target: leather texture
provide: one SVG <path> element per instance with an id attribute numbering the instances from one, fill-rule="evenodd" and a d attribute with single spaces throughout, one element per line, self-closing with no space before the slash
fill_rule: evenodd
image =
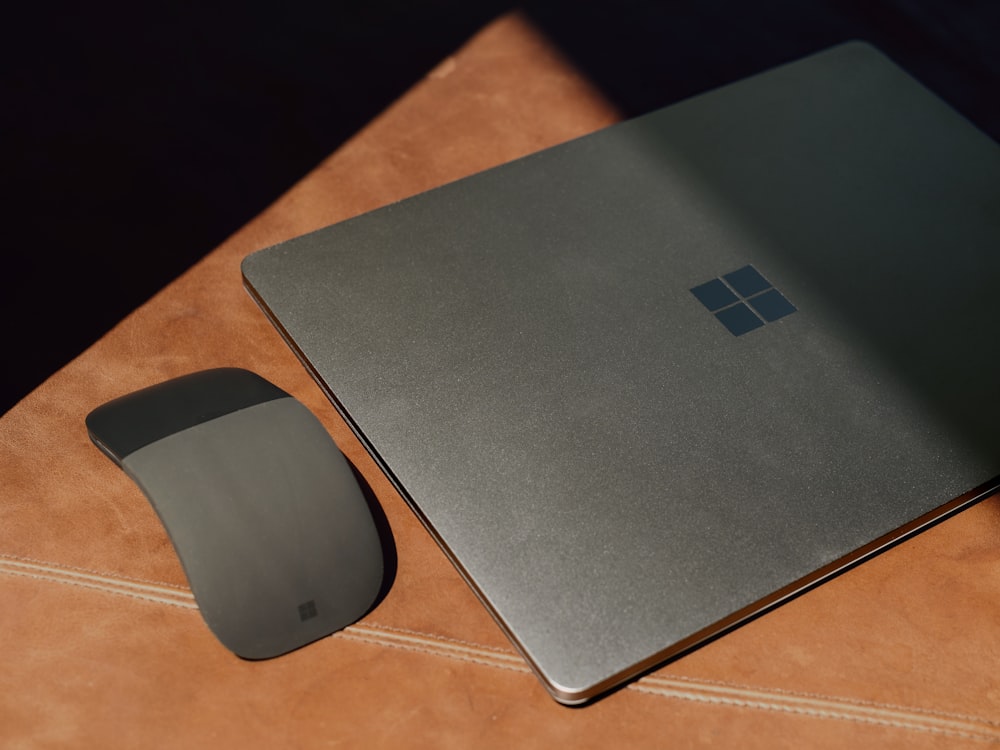
<path id="1" fill-rule="evenodd" d="M 250 252 L 612 123 L 619 114 L 517 14 L 499 18 L 238 233 L 122 322 L 0 419 L 0 627 L 6 647 L 0 668 L 0 745 L 10 748 L 89 747 L 553 747 L 943 747 L 979 748 L 1000 742 L 1000 498 L 993 497 L 585 708 L 566 709 L 551 699 L 241 286 L 239 263 Z M 377 608 L 353 627 L 285 656 L 264 662 L 241 661 L 224 648 L 204 626 L 163 527 L 139 489 L 89 442 L 83 417 L 112 398 L 188 372 L 220 366 L 244 367 L 260 374 L 310 407 L 372 488 L 392 528 L 398 559 L 392 588 Z"/>

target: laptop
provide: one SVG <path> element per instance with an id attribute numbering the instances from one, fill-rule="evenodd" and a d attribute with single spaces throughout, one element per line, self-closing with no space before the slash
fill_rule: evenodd
<path id="1" fill-rule="evenodd" d="M 252 254 L 241 266 L 245 285 L 557 702 L 585 704 L 996 491 L 1000 472 L 1000 420 L 997 282 L 1000 278 L 1000 148 L 878 51 L 854 41 Z"/>

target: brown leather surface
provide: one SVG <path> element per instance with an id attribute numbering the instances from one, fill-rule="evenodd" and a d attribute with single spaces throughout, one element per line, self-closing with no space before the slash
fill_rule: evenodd
<path id="1" fill-rule="evenodd" d="M 0 637 L 0 745 L 7 748 L 116 747 L 571 747 L 981 747 L 1000 742 L 1000 503 L 996 496 L 584 709 L 565 709 L 549 697 L 242 288 L 239 261 L 254 250 L 609 124 L 618 114 L 519 16 L 508 16 L 488 27 L 244 229 L 124 321 L 0 419 Z M 378 608 L 356 626 L 286 656 L 265 662 L 242 662 L 214 639 L 199 616 L 166 533 L 138 488 L 88 441 L 84 415 L 113 397 L 180 374 L 215 366 L 246 366 L 290 392 L 314 411 L 373 488 L 391 524 L 399 556 L 393 588 Z"/>

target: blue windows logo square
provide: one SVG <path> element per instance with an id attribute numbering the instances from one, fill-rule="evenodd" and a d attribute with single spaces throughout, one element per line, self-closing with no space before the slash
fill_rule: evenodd
<path id="1" fill-rule="evenodd" d="M 725 285 L 720 279 L 715 279 L 690 290 L 711 312 L 717 310 L 739 301 L 739 299 L 730 288 Z"/>
<path id="2" fill-rule="evenodd" d="M 766 292 L 749 300 L 750 306 L 767 322 L 773 322 L 797 310 L 782 294 L 775 289 L 771 289 Z"/>
<path id="3" fill-rule="evenodd" d="M 765 324 L 758 316 L 754 314 L 746 304 L 740 303 L 716 312 L 716 317 L 733 335 L 740 336 Z"/>
<path id="4" fill-rule="evenodd" d="M 735 271 L 724 275 L 723 278 L 741 297 L 748 298 L 765 290 L 771 288 L 772 285 L 751 265 L 747 265 Z"/>
<path id="5" fill-rule="evenodd" d="M 740 336 L 794 313 L 798 309 L 750 264 L 690 289 L 693 295 L 735 336 Z"/>

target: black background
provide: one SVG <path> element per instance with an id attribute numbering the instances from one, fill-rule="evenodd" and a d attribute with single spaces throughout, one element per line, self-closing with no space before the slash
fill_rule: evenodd
<path id="1" fill-rule="evenodd" d="M 1000 141 L 1000 3 L 993 0 L 829 0 L 654 2 L 631 0 L 604 2 L 530 1 L 520 6 L 498 0 L 434 0 L 261 4 L 177 2 L 161 5 L 114 1 L 90 5 L 36 4 L 6 15 L 0 110 L 4 136 L 3 269 L 0 301 L 5 337 L 0 412 L 4 411 L 271 202 L 484 25 L 506 11 L 519 8 L 629 117 L 849 39 L 870 40 L 982 129 Z"/>

